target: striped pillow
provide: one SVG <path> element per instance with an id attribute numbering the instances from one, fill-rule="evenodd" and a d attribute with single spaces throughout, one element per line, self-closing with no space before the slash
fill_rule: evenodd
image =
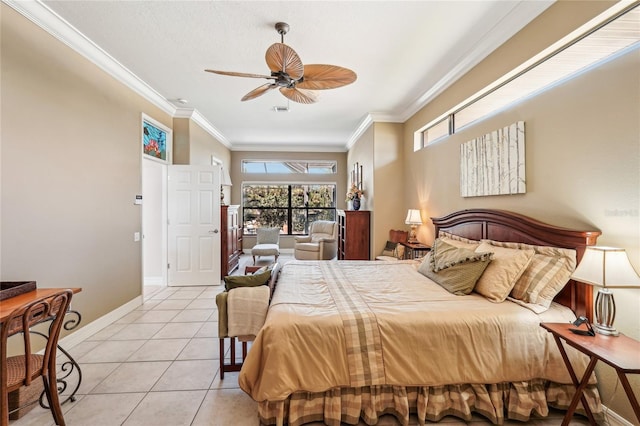
<path id="1" fill-rule="evenodd" d="M 521 243 L 501 242 L 485 240 L 491 244 L 498 247 L 515 248 L 523 250 L 533 249 L 535 253 L 530 263 L 518 280 L 510 294 L 512 298 L 528 303 L 539 305 L 548 309 L 553 299 L 567 283 L 576 267 L 576 250 L 546 246 L 538 246 Z"/>

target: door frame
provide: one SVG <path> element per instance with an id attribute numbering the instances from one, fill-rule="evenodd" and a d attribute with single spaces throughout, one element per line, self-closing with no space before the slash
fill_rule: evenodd
<path id="1" fill-rule="evenodd" d="M 160 283 L 159 284 L 166 287 L 168 283 L 168 244 L 167 213 L 168 181 L 167 183 L 168 170 L 167 165 L 172 164 L 173 146 L 173 130 L 143 112 L 140 115 L 140 174 L 141 178 L 140 191 L 142 198 L 141 202 L 140 221 L 140 230 L 141 276 L 141 293 L 144 297 L 145 277 L 145 252 L 144 248 L 145 230 L 144 174 L 145 161 L 156 162 L 162 167 L 160 186 L 160 217 L 161 224 L 159 228 L 161 244 L 161 263 L 160 267 L 161 273 Z M 155 158 L 144 153 L 145 131 L 144 123 L 146 122 L 166 133 L 165 147 L 166 151 L 166 159 Z M 136 204 L 139 202 L 136 196 Z M 152 208 L 148 204 L 147 209 Z"/>

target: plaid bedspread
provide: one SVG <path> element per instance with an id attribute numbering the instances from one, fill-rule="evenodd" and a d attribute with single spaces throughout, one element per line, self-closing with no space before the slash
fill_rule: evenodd
<path id="1" fill-rule="evenodd" d="M 326 283 L 338 310 L 343 323 L 351 387 L 358 387 L 376 385 L 381 385 L 385 383 L 384 369 L 381 339 L 376 317 L 365 301 L 353 287 L 349 278 L 336 262 L 323 262 L 321 267 Z"/>

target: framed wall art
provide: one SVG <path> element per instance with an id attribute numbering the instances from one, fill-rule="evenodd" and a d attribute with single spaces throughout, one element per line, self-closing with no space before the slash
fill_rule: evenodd
<path id="1" fill-rule="evenodd" d="M 525 139 L 524 122 L 520 121 L 511 125 L 476 138 L 461 145 L 460 172 L 460 195 L 465 197 L 516 194 L 526 193 L 525 160 Z"/>
<path id="2" fill-rule="evenodd" d="M 168 128 L 155 120 L 144 114 L 142 114 L 142 142 L 143 158 L 147 158 L 167 164 L 170 163 L 171 148 L 172 142 L 172 131 Z"/>

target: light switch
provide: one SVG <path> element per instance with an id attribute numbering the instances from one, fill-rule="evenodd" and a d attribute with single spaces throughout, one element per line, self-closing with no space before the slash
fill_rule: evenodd
<path id="1" fill-rule="evenodd" d="M 140 232 L 135 232 L 134 235 L 134 242 L 139 242 L 140 240 Z"/>

